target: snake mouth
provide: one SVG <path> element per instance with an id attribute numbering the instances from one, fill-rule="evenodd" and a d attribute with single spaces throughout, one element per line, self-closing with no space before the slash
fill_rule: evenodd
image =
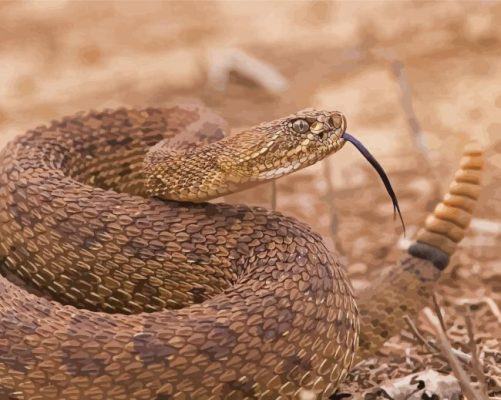
<path id="1" fill-rule="evenodd" d="M 353 144 L 357 149 L 365 158 L 369 162 L 379 175 L 384 184 L 386 190 L 392 201 L 393 205 L 394 213 L 394 217 L 398 213 L 402 226 L 404 235 L 405 237 L 405 225 L 400 209 L 397 197 L 393 189 L 390 181 L 386 173 L 383 168 L 380 164 L 364 145 L 357 139 L 350 134 L 346 132 L 340 137 Z"/>

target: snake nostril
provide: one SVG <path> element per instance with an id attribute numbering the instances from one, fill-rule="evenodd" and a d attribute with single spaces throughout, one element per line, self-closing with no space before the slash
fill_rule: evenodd
<path id="1" fill-rule="evenodd" d="M 333 128 L 338 129 L 342 126 L 342 116 L 337 114 L 335 114 L 330 117 L 329 116 L 328 122 Z"/>

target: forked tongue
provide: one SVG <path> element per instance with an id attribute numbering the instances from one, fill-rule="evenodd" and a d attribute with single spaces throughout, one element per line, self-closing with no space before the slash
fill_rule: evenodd
<path id="1" fill-rule="evenodd" d="M 364 145 L 358 140 L 350 134 L 345 132 L 342 136 L 342 138 L 351 143 L 356 147 L 359 151 L 369 162 L 377 172 L 384 184 L 388 194 L 392 200 L 394 211 L 394 218 L 396 213 L 398 213 L 403 229 L 404 235 L 405 237 L 405 226 L 399 206 L 397 197 L 391 185 L 390 181 L 383 168 L 379 163 Z"/>

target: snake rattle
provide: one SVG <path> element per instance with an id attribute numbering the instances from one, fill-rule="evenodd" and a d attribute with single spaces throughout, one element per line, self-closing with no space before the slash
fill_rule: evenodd
<path id="1" fill-rule="evenodd" d="M 372 354 L 403 326 L 403 314 L 415 314 L 428 303 L 434 284 L 466 231 L 480 188 L 482 151 L 474 145 L 467 147 L 455 180 L 399 264 L 355 298 L 345 272 L 319 236 L 301 221 L 261 208 L 204 201 L 289 174 L 340 150 L 347 140 L 356 145 L 381 175 L 398 211 L 398 204 L 382 168 L 354 137 L 346 133 L 346 121 L 342 113 L 308 110 L 227 136 L 225 121 L 200 106 L 174 106 L 170 108 L 120 109 L 74 115 L 29 131 L 8 144 L 0 154 L 0 399 L 46 400 L 55 399 L 125 400 L 238 399 L 299 399 L 302 390 L 312 391 L 322 400 L 331 395 L 346 376 L 355 360 Z"/>

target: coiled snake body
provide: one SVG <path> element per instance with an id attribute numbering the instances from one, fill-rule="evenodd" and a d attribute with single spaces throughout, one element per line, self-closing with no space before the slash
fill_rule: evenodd
<path id="1" fill-rule="evenodd" d="M 278 399 L 297 398 L 304 389 L 326 399 L 349 372 L 360 340 L 359 357 L 370 354 L 401 327 L 401 314 L 417 312 L 426 302 L 434 282 L 466 229 L 479 187 L 480 151 L 470 147 L 455 185 L 401 263 L 395 266 L 389 276 L 361 295 L 357 306 L 346 274 L 320 238 L 306 225 L 286 216 L 260 208 L 222 204 L 196 203 L 275 178 L 313 163 L 342 147 L 346 123 L 342 114 L 309 110 L 224 138 L 224 122 L 200 107 L 173 107 L 168 109 L 116 110 L 76 115 L 30 131 L 14 140 L 0 154 L 0 350 L 0 399 Z"/>

